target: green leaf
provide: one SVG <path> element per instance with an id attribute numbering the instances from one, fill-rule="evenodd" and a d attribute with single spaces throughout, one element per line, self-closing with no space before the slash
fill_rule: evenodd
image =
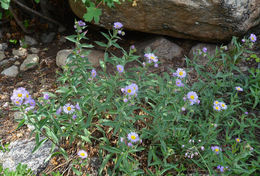
<path id="1" fill-rule="evenodd" d="M 102 10 L 95 7 L 96 6 L 90 6 L 92 7 L 87 7 L 87 13 L 85 13 L 83 17 L 85 21 L 90 22 L 94 19 L 95 23 L 98 23 L 100 19 L 101 13 L 102 15 Z"/>
<path id="2" fill-rule="evenodd" d="M 100 167 L 99 171 L 99 175 L 101 175 L 103 170 L 111 157 L 112 157 L 112 154 L 108 154 L 103 161 Z"/>
<path id="3" fill-rule="evenodd" d="M 107 47 L 107 44 L 103 43 L 104 42 L 95 41 L 96 44 L 102 47 Z"/>
<path id="4" fill-rule="evenodd" d="M 1 7 L 6 10 L 8 10 L 10 5 L 10 0 L 1 0 Z"/>
<path id="5" fill-rule="evenodd" d="M 36 152 L 48 139 L 46 138 L 42 140 L 37 144 L 36 145 L 33 150 L 32 153 Z"/>
<path id="6" fill-rule="evenodd" d="M 39 3 L 41 1 L 39 0 L 35 0 L 36 3 Z"/>

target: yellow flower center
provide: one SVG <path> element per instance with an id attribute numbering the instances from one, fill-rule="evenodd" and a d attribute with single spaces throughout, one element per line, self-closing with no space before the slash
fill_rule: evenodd
<path id="1" fill-rule="evenodd" d="M 218 100 L 217 102 L 216 100 L 215 104 L 219 104 Z"/>
<path id="2" fill-rule="evenodd" d="M 183 73 L 182 71 L 178 73 L 180 74 L 178 75 L 181 75 L 182 77 Z"/>
<path id="3" fill-rule="evenodd" d="M 22 97 L 22 94 L 20 93 L 19 92 L 18 97 Z"/>
<path id="4" fill-rule="evenodd" d="M 85 156 L 85 153 L 81 152 L 83 153 L 80 153 L 81 156 Z"/>
<path id="5" fill-rule="evenodd" d="M 20 102 L 18 101 L 16 101 L 16 104 L 20 104 Z"/>
<path id="6" fill-rule="evenodd" d="M 131 138 L 133 140 L 137 139 L 136 138 L 136 136 L 132 135 Z"/>
<path id="7" fill-rule="evenodd" d="M 218 110 L 219 110 L 219 107 L 217 105 L 215 109 Z"/>
<path id="8" fill-rule="evenodd" d="M 252 40 L 256 39 L 252 36 L 251 39 Z"/>
<path id="9" fill-rule="evenodd" d="M 127 92 L 130 93 L 131 93 L 131 89 L 128 89 Z"/>
<path id="10" fill-rule="evenodd" d="M 240 143 L 240 139 L 236 139 L 238 143 L 239 141 Z"/>
<path id="11" fill-rule="evenodd" d="M 67 107 L 67 110 L 70 111 L 71 109 L 71 107 Z"/>
<path id="12" fill-rule="evenodd" d="M 191 95 L 190 98 L 191 99 L 193 100 L 195 98 L 194 95 Z"/>
<path id="13" fill-rule="evenodd" d="M 225 105 L 223 104 L 220 106 L 225 107 Z"/>
<path id="14" fill-rule="evenodd" d="M 153 56 L 149 57 L 153 60 L 156 58 Z"/>
<path id="15" fill-rule="evenodd" d="M 29 96 L 30 95 L 26 94 L 26 97 L 29 98 Z"/>
<path id="16" fill-rule="evenodd" d="M 122 70 L 120 66 L 119 69 L 120 72 Z"/>
<path id="17" fill-rule="evenodd" d="M 219 152 L 219 149 L 217 148 L 214 150 L 217 152 Z"/>

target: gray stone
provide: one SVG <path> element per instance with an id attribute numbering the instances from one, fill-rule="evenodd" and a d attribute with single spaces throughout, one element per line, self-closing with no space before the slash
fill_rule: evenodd
<path id="1" fill-rule="evenodd" d="M 0 66 L 4 66 L 8 64 L 8 60 L 4 60 L 0 62 Z"/>
<path id="2" fill-rule="evenodd" d="M 160 59 L 171 60 L 175 58 L 179 58 L 183 57 L 183 49 L 176 44 L 170 41 L 163 37 L 157 37 L 157 38 L 142 42 L 142 43 L 136 45 L 137 51 L 138 49 L 138 55 L 139 53 L 142 57 L 143 56 L 145 52 L 151 51 L 155 51 L 155 55 L 158 57 L 159 61 Z"/>
<path id="3" fill-rule="evenodd" d="M 1 74 L 2 74 L 9 77 L 16 77 L 17 76 L 19 72 L 18 71 L 18 67 L 13 65 L 13 66 L 10 67 L 2 71 Z"/>
<path id="4" fill-rule="evenodd" d="M 17 60 L 14 64 L 14 65 L 19 66 L 20 64 L 19 60 L 18 62 Z"/>
<path id="5" fill-rule="evenodd" d="M 91 50 L 91 51 L 87 57 L 89 61 L 93 66 L 94 67 L 98 67 L 99 65 L 99 61 L 104 59 L 104 52 L 99 50 Z M 58 67 L 62 67 L 66 65 L 67 57 L 71 54 L 73 50 L 69 49 L 63 49 L 65 50 L 61 50 L 57 53 L 56 58 L 56 64 Z"/>
<path id="6" fill-rule="evenodd" d="M 207 42 L 210 41 L 214 42 L 231 40 L 232 36 L 242 36 L 251 28 L 260 24 L 260 0 L 140 0 L 135 2 L 137 2 L 137 6 L 133 6 L 132 2 L 126 1 L 119 4 L 115 4 L 115 8 L 110 8 L 106 6 L 100 6 L 102 9 L 102 14 L 98 25 L 107 28 L 111 28 L 114 22 L 118 21 L 123 24 L 125 29 L 133 30 L 164 35 L 180 38 L 185 38 L 194 39 Z M 68 0 L 73 12 L 82 19 L 86 9 L 82 1 Z"/>
<path id="7" fill-rule="evenodd" d="M 29 36 L 25 35 L 24 40 L 24 44 L 26 44 L 30 46 L 37 45 L 38 43 L 35 39 Z"/>
<path id="8" fill-rule="evenodd" d="M 14 120 L 18 120 L 23 119 L 23 113 L 19 111 L 15 111 L 17 112 L 14 112 L 13 117 L 14 115 Z"/>
<path id="9" fill-rule="evenodd" d="M 0 51 L 0 60 L 1 62 L 4 58 L 5 60 L 5 53 L 2 51 Z"/>
<path id="10" fill-rule="evenodd" d="M 21 71 L 25 71 L 29 69 L 33 68 L 39 63 L 39 59 L 38 55 L 34 54 L 29 54 L 22 64 L 21 63 L 20 69 Z"/>
<path id="11" fill-rule="evenodd" d="M 66 65 L 66 61 L 68 56 L 72 53 L 73 50 L 71 49 L 64 49 L 62 50 L 61 50 L 57 53 L 56 58 L 56 64 L 58 67 L 62 67 Z"/>
<path id="12" fill-rule="evenodd" d="M 8 48 L 8 44 L 6 43 L 0 43 L 0 51 L 3 51 L 7 49 Z M 1 38 L 1 37 L 0 36 L 0 38 Z"/>
<path id="13" fill-rule="evenodd" d="M 30 47 L 30 51 L 34 54 L 38 54 L 40 50 L 36 48 L 32 47 L 31 49 Z"/>
<path id="14" fill-rule="evenodd" d="M 48 43 L 52 42 L 56 35 L 56 33 L 54 32 L 52 32 L 48 34 L 44 33 L 41 35 L 41 41 L 46 44 L 47 43 Z"/>
<path id="15" fill-rule="evenodd" d="M 196 60 L 198 64 L 202 65 L 206 65 L 208 63 L 209 59 L 208 57 L 212 56 L 216 53 L 215 52 L 217 46 L 213 44 L 200 43 L 192 47 L 188 55 L 189 58 L 192 59 L 193 59 L 196 53 L 197 57 L 197 60 Z M 202 53 L 204 52 L 202 51 L 204 47 L 207 48 L 207 52 L 206 53 Z M 200 53 L 199 51 L 200 49 Z"/>
<path id="16" fill-rule="evenodd" d="M 16 56 L 23 56 L 27 55 L 27 50 L 24 48 L 20 47 L 18 50 L 14 49 L 13 48 L 12 54 Z"/>
<path id="17" fill-rule="evenodd" d="M 35 174 L 39 173 L 44 168 L 47 166 L 48 162 L 44 163 L 45 159 L 50 155 L 51 145 L 52 144 L 50 141 L 46 141 L 43 145 L 43 146 L 39 148 L 36 152 L 32 154 L 33 148 L 35 147 L 35 143 L 34 138 L 29 139 L 19 140 L 10 143 L 9 147 L 10 151 L 4 153 L 0 151 L 0 163 L 4 164 L 3 165 L 3 168 L 8 168 L 13 171 L 15 170 L 19 163 L 24 164 L 26 164 L 34 173 Z"/>

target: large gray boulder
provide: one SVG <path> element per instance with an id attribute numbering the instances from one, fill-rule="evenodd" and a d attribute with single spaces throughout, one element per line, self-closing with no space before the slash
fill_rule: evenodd
<path id="1" fill-rule="evenodd" d="M 204 41 L 211 41 L 213 42 L 230 40 L 232 36 L 240 36 L 246 33 L 251 28 L 259 24 L 260 22 L 260 0 L 139 0 L 137 2 L 137 6 L 132 6 L 132 3 L 128 1 L 122 2 L 121 5 L 116 5 L 116 8 L 112 9 L 107 7 L 101 6 L 102 10 L 102 14 L 99 25 L 103 27 L 111 28 L 114 22 L 118 21 L 123 23 L 126 29 L 158 34 L 166 35 L 179 38 L 186 38 Z M 85 12 L 85 8 L 80 1 L 70 0 L 69 1 L 72 10 L 78 17 L 82 18 Z"/>
<path id="2" fill-rule="evenodd" d="M 47 157 L 51 154 L 50 152 L 52 143 L 49 141 L 45 142 L 42 147 L 39 148 L 36 152 L 32 154 L 32 152 L 35 146 L 35 142 L 34 138 L 30 138 L 32 139 L 27 139 L 15 141 L 10 143 L 9 147 L 7 147 L 11 150 L 8 152 L 2 153 L 4 152 L 0 151 L 0 163 L 3 164 L 3 168 L 8 168 L 13 171 L 15 170 L 19 163 L 26 164 L 35 174 L 38 173 L 46 167 L 48 163 L 44 162 Z"/>

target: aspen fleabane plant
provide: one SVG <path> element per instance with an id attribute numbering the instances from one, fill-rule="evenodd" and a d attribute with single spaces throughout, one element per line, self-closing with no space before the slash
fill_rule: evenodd
<path id="1" fill-rule="evenodd" d="M 11 99 L 16 108 L 23 112 L 26 120 L 20 122 L 19 127 L 25 122 L 35 126 L 36 144 L 35 150 L 48 139 L 53 143 L 52 153 L 61 154 L 67 159 L 71 157 L 60 145 L 66 140 L 67 148 L 77 145 L 78 157 L 73 163 L 73 170 L 80 175 L 87 174 L 83 167 L 90 167 L 88 161 L 92 156 L 100 158 L 101 164 L 98 172 L 102 175 L 185 175 L 192 173 L 215 175 L 222 173 L 230 175 L 256 174 L 259 166 L 255 154 L 259 153 L 259 143 L 256 136 L 258 125 L 255 112 L 259 104 L 259 88 L 260 72 L 242 73 L 235 65 L 238 61 L 243 59 L 243 53 L 254 44 L 249 38 L 241 45 L 234 37 L 231 43 L 233 48 L 225 49 L 217 48 L 214 57 L 209 57 L 209 62 L 202 66 L 196 63 L 197 55 L 191 60 L 186 57 L 187 67 L 183 68 L 170 68 L 168 72 L 160 73 L 153 71 L 154 67 L 161 66 L 160 59 L 155 52 L 150 51 L 144 55 L 138 56 L 134 54 L 136 49 L 132 45 L 127 51 L 116 42 L 121 39 L 118 35 L 118 29 L 122 30 L 123 24 L 115 23 L 107 33 L 102 33 L 106 42 L 94 42 L 105 50 L 104 59 L 100 61 L 100 67 L 95 69 L 89 61 L 88 55 L 93 45 L 81 42 L 87 40 L 87 27 L 84 22 L 75 22 L 76 35 L 68 36 L 67 39 L 75 43 L 76 47 L 68 59 L 67 63 L 59 77 L 60 86 L 55 93 L 48 92 L 46 96 L 28 101 L 32 98 L 24 87 L 16 89 Z M 109 47 L 116 48 L 123 53 L 120 58 Z M 243 92 L 234 91 L 236 85 L 243 85 Z M 76 172 L 76 164 L 80 165 L 80 171 Z M 58 146 L 59 152 L 54 152 L 54 146 Z M 46 137 L 40 141 L 40 134 Z M 34 109 L 25 109 L 32 106 Z M 129 68 L 134 62 L 135 66 Z M 110 67 L 109 72 L 106 67 Z"/>

